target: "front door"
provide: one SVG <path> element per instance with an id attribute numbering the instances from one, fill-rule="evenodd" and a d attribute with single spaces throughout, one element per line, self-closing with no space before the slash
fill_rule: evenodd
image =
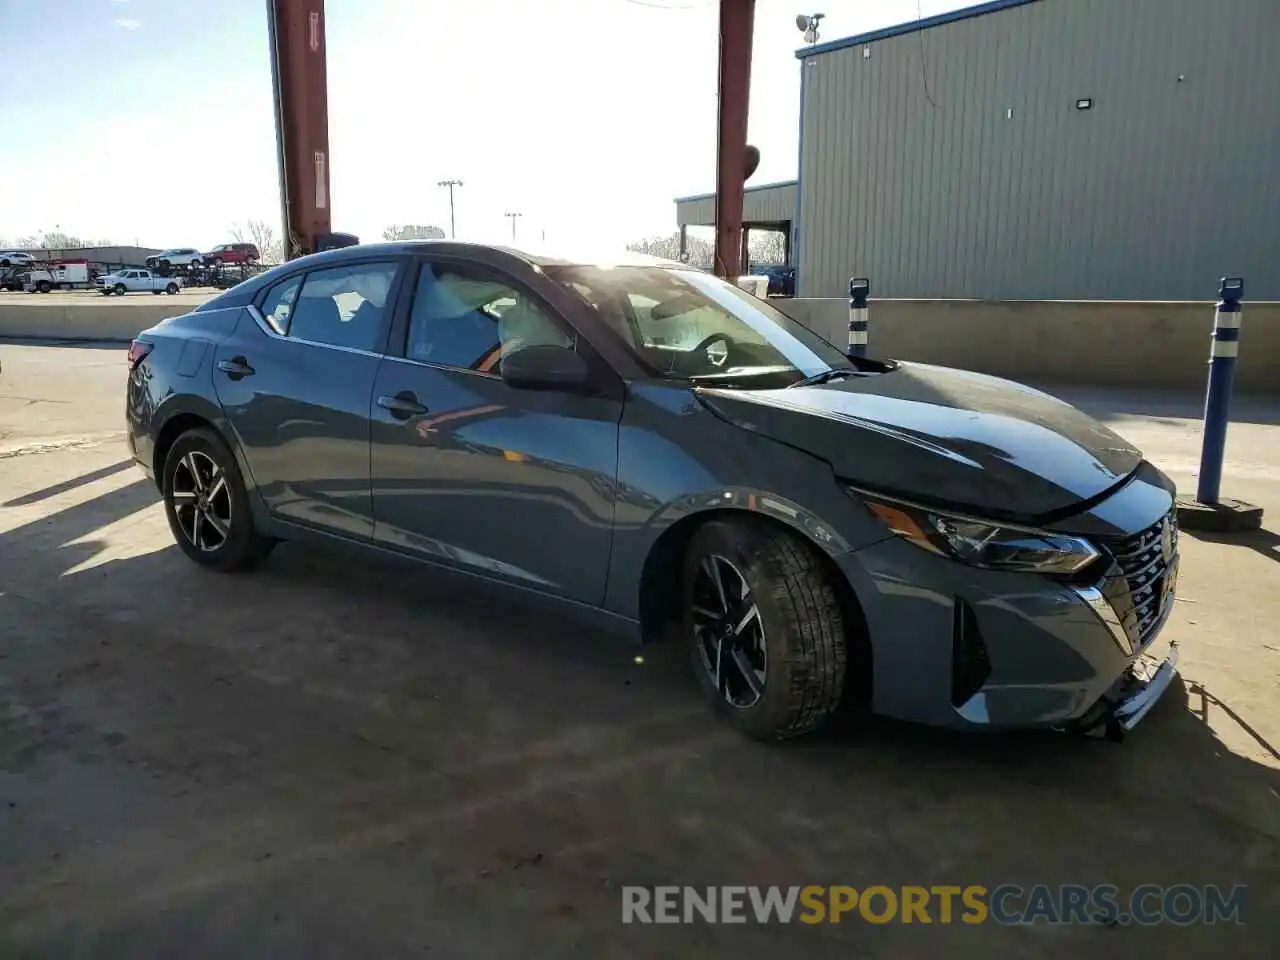
<path id="1" fill-rule="evenodd" d="M 219 398 L 238 439 L 254 482 L 268 510 L 278 518 L 357 539 L 370 540 L 373 530 L 369 477 L 369 407 L 399 262 L 385 260 L 349 264 L 286 277 L 267 291 L 258 306 L 244 310 L 233 334 L 221 343 L 216 351 L 214 377 Z"/>
<path id="2" fill-rule="evenodd" d="M 376 541 L 389 547 L 488 576 L 592 604 L 603 602 L 611 544 L 621 399 L 512 388 L 498 374 L 502 355 L 525 345 L 555 343 L 585 351 L 590 349 L 545 302 L 513 279 L 484 265 L 421 264 L 409 308 L 407 344 L 391 345 L 375 382 L 371 457 Z"/>

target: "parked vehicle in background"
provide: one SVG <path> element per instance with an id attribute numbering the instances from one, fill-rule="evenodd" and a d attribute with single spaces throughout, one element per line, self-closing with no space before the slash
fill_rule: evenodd
<path id="1" fill-rule="evenodd" d="M 157 484 L 175 540 L 186 557 L 226 572 L 262 561 L 279 539 L 316 539 L 397 554 L 429 564 L 431 579 L 467 575 L 639 636 L 681 636 L 705 697 L 733 726 L 754 737 L 783 738 L 817 727 L 840 706 L 968 730 L 1030 726 L 1122 734 L 1145 716 L 1176 674 L 1177 649 L 1160 634 L 1175 600 L 1179 558 L 1174 485 L 1125 440 L 1078 410 L 1037 390 L 977 373 L 846 355 L 772 306 L 715 276 L 638 255 L 594 263 L 441 240 L 347 247 L 290 261 L 140 334 L 128 351 L 127 417 L 129 449 Z"/>
<path id="2" fill-rule="evenodd" d="M 219 245 L 212 250 L 202 255 L 203 263 L 208 266 L 217 266 L 223 264 L 257 263 L 260 259 L 260 252 L 255 244 L 237 242 Z"/>
<path id="3" fill-rule="evenodd" d="M 93 285 L 87 261 L 52 262 L 48 267 L 31 269 L 26 273 L 23 288 L 28 292 L 47 293 L 56 289 L 70 290 L 79 287 L 88 287 Z"/>
<path id="4" fill-rule="evenodd" d="M 198 267 L 203 263 L 203 257 L 199 250 L 192 248 L 171 248 L 146 259 L 145 263 L 148 268 L 157 268 L 166 263 L 171 266 Z"/>
<path id="5" fill-rule="evenodd" d="M 33 263 L 36 259 L 32 254 L 21 251 L 0 251 L 0 267 L 5 267 L 16 266 Z"/>
<path id="6" fill-rule="evenodd" d="M 182 282 L 180 278 L 160 276 L 147 269 L 131 268 L 117 271 L 94 279 L 94 285 L 104 295 L 117 294 L 122 295 L 128 292 L 147 291 L 158 294 L 162 292 L 172 295 L 178 293 Z"/>
<path id="7" fill-rule="evenodd" d="M 16 292 L 22 291 L 27 267 L 23 265 L 12 265 L 10 266 L 0 266 L 0 289 Z"/>

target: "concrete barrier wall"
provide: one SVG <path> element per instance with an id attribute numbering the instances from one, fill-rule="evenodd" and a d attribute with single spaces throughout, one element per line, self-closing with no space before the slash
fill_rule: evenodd
<path id="1" fill-rule="evenodd" d="M 92 293 L 0 295 L 0 338 L 61 339 L 90 339 L 129 342 L 140 332 L 165 318 L 181 315 L 209 298 L 212 294 L 192 294 L 164 295 L 136 294 L 107 297 Z"/>
<path id="2" fill-rule="evenodd" d="M 870 312 L 870 355 L 956 366 L 1025 381 L 1124 387 L 1199 390 L 1204 388 L 1213 312 L 1212 303 L 1188 303 L 872 300 Z M 183 293 L 173 297 L 140 295 L 106 298 L 96 294 L 0 295 L 0 338 L 94 339 L 128 341 L 163 318 L 182 314 L 213 294 Z M 1245 303 L 1236 386 L 1244 392 L 1280 393 L 1280 302 Z M 771 303 L 842 348 L 847 341 L 847 301 L 840 299 L 775 299 Z"/>
<path id="3" fill-rule="evenodd" d="M 920 361 L 975 370 L 1018 380 L 1125 387 L 1201 390 L 1205 386 L 1214 304 L 1191 302 L 872 300 L 870 307 L 870 356 Z M 1236 384 L 1241 391 L 1280 393 L 1280 302 L 1245 303 Z M 847 341 L 848 308 L 846 299 L 775 299 L 771 303 L 843 349 Z"/>

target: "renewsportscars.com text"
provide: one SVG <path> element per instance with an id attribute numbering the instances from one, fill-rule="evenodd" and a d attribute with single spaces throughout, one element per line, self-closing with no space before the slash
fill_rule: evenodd
<path id="1" fill-rule="evenodd" d="M 1007 884 L 990 888 L 981 885 L 885 886 L 721 886 L 717 887 L 629 886 L 622 887 L 622 922 L 627 923 L 799 923 L 814 924 L 848 922 L 922 924 L 1085 924 L 1126 925 L 1242 923 L 1246 888 L 1238 885 L 1227 890 L 1211 885 L 1140 885 L 1123 896 L 1116 885 L 1036 885 L 1028 888 Z"/>

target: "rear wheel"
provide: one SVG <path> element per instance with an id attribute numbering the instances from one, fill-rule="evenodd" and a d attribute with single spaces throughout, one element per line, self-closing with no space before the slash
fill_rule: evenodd
<path id="1" fill-rule="evenodd" d="M 178 294 L 179 288 L 176 283 L 171 282 L 165 287 L 165 292 L 170 295 Z"/>
<path id="2" fill-rule="evenodd" d="M 786 530 L 748 521 L 729 520 L 707 522 L 691 539 L 683 570 L 683 629 L 701 689 L 720 715 L 741 732 L 756 739 L 781 739 L 805 733 L 821 725 L 839 705 L 844 687 L 846 656 L 845 626 L 836 590 L 813 547 Z"/>
<path id="3" fill-rule="evenodd" d="M 218 435 L 209 428 L 190 430 L 175 441 L 166 458 L 162 487 L 167 518 L 176 541 L 187 556 L 200 565 L 223 572 L 247 569 L 257 564 L 269 554 L 276 541 L 258 535 L 251 512 L 248 495 L 232 452 Z"/>

